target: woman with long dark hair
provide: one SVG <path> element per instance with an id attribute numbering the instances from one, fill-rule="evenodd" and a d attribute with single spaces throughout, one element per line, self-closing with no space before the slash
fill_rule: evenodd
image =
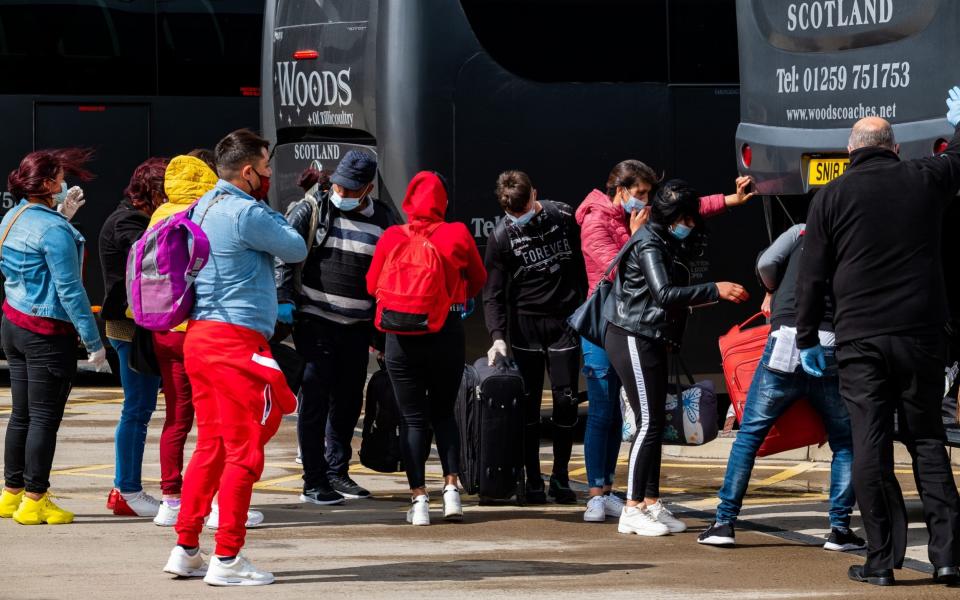
<path id="1" fill-rule="evenodd" d="M 138 372 L 130 368 L 129 362 L 136 325 L 128 313 L 128 303 L 125 281 L 127 256 L 132 245 L 145 231 L 153 213 L 166 199 L 164 188 L 164 175 L 168 160 L 152 156 L 136 168 L 124 193 L 124 198 L 105 222 L 100 232 L 100 253 L 105 293 L 101 315 L 104 320 L 107 338 L 118 354 L 120 377 L 124 392 L 124 402 L 115 436 L 115 470 L 114 487 L 108 496 L 107 507 L 117 515 L 127 516 L 156 517 L 161 502 L 143 491 L 141 473 L 148 423 L 155 409 L 161 380 L 158 376 Z"/>
<path id="2" fill-rule="evenodd" d="M 605 338 L 605 351 L 624 386 L 630 403 L 638 419 L 638 434 L 630 450 L 627 502 L 620 517 L 618 532 L 655 536 L 683 532 L 687 525 L 674 517 L 659 499 L 661 445 L 668 380 L 668 353 L 679 351 L 689 309 L 723 300 L 740 303 L 749 297 L 743 286 L 728 282 L 691 284 L 686 241 L 695 228 L 702 226 L 699 198 L 687 183 L 674 179 L 662 185 L 653 200 L 648 223 L 631 238 L 628 249 L 620 260 L 614 288 L 615 312 L 610 316 Z"/>
<path id="3" fill-rule="evenodd" d="M 77 368 L 75 353 L 77 334 L 90 354 L 89 362 L 99 371 L 108 370 L 105 352 L 81 278 L 84 238 L 56 208 L 67 200 L 66 176 L 86 181 L 93 175 L 83 167 L 92 157 L 92 151 L 79 149 L 41 150 L 27 155 L 8 178 L 8 190 L 21 200 L 0 221 L 0 270 L 5 278 L 3 312 L 0 335 L 10 371 L 12 407 L 5 438 L 4 490 L 0 494 L 0 517 L 11 518 L 24 525 L 72 523 L 74 514 L 57 506 L 49 497 L 49 478 L 56 447 L 56 437 Z"/>

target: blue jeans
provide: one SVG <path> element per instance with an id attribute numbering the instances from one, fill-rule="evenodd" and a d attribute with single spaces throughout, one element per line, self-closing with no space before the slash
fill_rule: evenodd
<path id="1" fill-rule="evenodd" d="M 121 382 L 124 392 L 124 401 L 120 419 L 115 434 L 115 475 L 114 486 L 123 493 L 134 493 L 142 491 L 141 472 L 148 424 L 156 407 L 159 388 L 161 381 L 159 377 L 143 375 L 129 368 L 128 359 L 132 343 L 110 338 L 109 341 L 118 354 Z"/>
<path id="2" fill-rule="evenodd" d="M 805 397 L 822 418 L 833 455 L 831 468 L 829 521 L 832 527 L 848 528 L 855 501 L 852 479 L 852 438 L 850 417 L 840 395 L 837 365 L 834 348 L 826 348 L 827 368 L 824 378 L 816 378 L 806 375 L 799 366 L 793 374 L 771 370 L 767 366 L 776 339 L 770 337 L 750 387 L 740 428 L 730 454 L 723 484 L 719 493 L 720 502 L 716 514 L 716 521 L 720 523 L 734 523 L 739 514 L 758 450 L 775 422 L 795 401 Z"/>
<path id="3" fill-rule="evenodd" d="M 581 340 L 584 359 L 584 374 L 586 378 L 589 405 L 584 442 L 585 461 L 589 486 L 599 488 L 613 484 L 619 451 L 621 446 L 622 420 L 619 403 L 621 383 L 617 374 L 610 364 L 604 348 L 595 345 L 584 338 Z"/>

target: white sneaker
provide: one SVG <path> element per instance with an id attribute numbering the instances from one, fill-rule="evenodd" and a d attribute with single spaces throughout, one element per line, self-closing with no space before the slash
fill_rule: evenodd
<path id="1" fill-rule="evenodd" d="M 618 517 L 622 514 L 625 504 L 621 498 L 611 492 L 603 496 L 605 515 L 608 517 Z"/>
<path id="2" fill-rule="evenodd" d="M 443 516 L 445 520 L 454 521 L 461 521 L 463 518 L 463 512 L 461 498 L 459 490 L 456 485 L 451 484 L 444 487 L 442 498 L 443 500 Z"/>
<path id="3" fill-rule="evenodd" d="M 654 518 L 650 513 L 645 510 L 638 507 L 625 507 L 620 517 L 618 527 L 618 532 L 626 534 L 634 534 L 651 537 L 668 535 L 670 533 L 668 527 Z"/>
<path id="4" fill-rule="evenodd" d="M 417 526 L 426 526 L 430 525 L 429 505 L 429 499 L 427 495 L 421 495 L 413 499 L 411 506 L 408 510 L 406 518 L 407 522 Z"/>
<path id="5" fill-rule="evenodd" d="M 142 491 L 132 494 L 125 494 L 121 493 L 122 500 L 126 505 L 136 516 L 143 517 L 155 517 L 158 513 L 161 501 Z"/>
<path id="6" fill-rule="evenodd" d="M 188 554 L 186 550 L 178 545 L 171 550 L 170 556 L 163 570 L 164 572 L 183 577 L 202 577 L 206 575 L 208 569 L 199 550 L 193 555 Z"/>
<path id="7" fill-rule="evenodd" d="M 156 516 L 153 521 L 155 525 L 163 527 L 171 527 L 175 525 L 180 511 L 180 504 L 178 504 L 174 507 L 169 505 L 165 500 L 160 505 Z"/>
<path id="8" fill-rule="evenodd" d="M 247 520 L 245 524 L 246 529 L 256 527 L 264 522 L 264 516 L 262 512 L 250 509 L 247 514 Z M 206 527 L 211 530 L 217 530 L 219 526 L 219 509 L 218 505 L 212 505 L 210 514 L 206 522 Z"/>
<path id="9" fill-rule="evenodd" d="M 255 586 L 272 584 L 275 579 L 272 573 L 258 570 L 254 565 L 241 554 L 236 557 L 231 563 L 225 563 L 215 556 L 211 560 L 206 574 L 203 580 L 209 585 L 216 586 Z"/>
<path id="10" fill-rule="evenodd" d="M 655 504 L 647 506 L 647 510 L 654 519 L 663 524 L 669 529 L 670 533 L 680 533 L 686 531 L 687 525 L 682 521 L 678 519 L 663 505 L 662 500 L 658 500 Z"/>
<path id="11" fill-rule="evenodd" d="M 603 522 L 606 520 L 605 503 L 604 496 L 592 496 L 588 501 L 583 517 L 584 522 Z"/>

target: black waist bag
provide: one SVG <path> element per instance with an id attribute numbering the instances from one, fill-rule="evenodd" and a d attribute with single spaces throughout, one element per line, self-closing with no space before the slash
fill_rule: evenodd
<path id="1" fill-rule="evenodd" d="M 403 471 L 404 467 L 401 456 L 400 437 L 401 418 L 389 375 L 381 362 L 381 368 L 373 374 L 367 386 L 361 445 L 359 452 L 359 458 L 362 465 L 377 472 L 392 473 Z"/>

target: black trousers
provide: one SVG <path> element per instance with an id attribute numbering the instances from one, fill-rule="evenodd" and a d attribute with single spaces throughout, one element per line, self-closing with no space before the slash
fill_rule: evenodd
<path id="1" fill-rule="evenodd" d="M 621 380 L 632 408 L 637 418 L 638 431 L 630 450 L 628 472 L 627 499 L 641 501 L 646 497 L 659 498 L 662 440 L 669 375 L 668 358 L 665 345 L 640 336 L 631 335 L 619 328 L 608 326 L 605 338 L 605 349 L 611 363 Z"/>
<path id="2" fill-rule="evenodd" d="M 958 566 L 958 528 L 960 521 L 960 501 L 945 446 L 945 435 L 940 413 L 943 385 L 944 345 L 941 333 L 931 332 L 920 335 L 881 335 L 842 344 L 837 351 L 840 374 L 840 390 L 849 410 L 853 433 L 853 483 L 864 523 L 868 544 L 866 567 L 873 569 L 901 568 L 905 553 L 908 522 L 903 496 L 894 472 L 893 451 L 894 415 L 896 411 L 901 439 L 908 449 L 929 535 L 928 558 L 935 567 Z"/>
<path id="3" fill-rule="evenodd" d="M 309 489 L 326 482 L 330 475 L 347 475 L 352 452 L 352 440 L 362 407 L 372 332 L 370 323 L 343 325 L 320 319 L 301 317 L 295 324 L 293 337 L 297 351 L 306 361 L 301 388 L 300 408 L 298 420 L 298 435 L 304 470 L 304 489 Z"/>
<path id="4" fill-rule="evenodd" d="M 12 324 L 4 317 L 0 326 L 3 349 L 8 361 L 11 385 L 12 410 L 6 430 L 4 475 L 6 487 L 13 489 L 25 488 L 28 493 L 45 494 L 50 486 L 49 478 L 56 447 L 57 435 L 77 367 L 75 352 L 77 339 L 73 336 L 49 336 L 37 334 Z"/>
<path id="5" fill-rule="evenodd" d="M 533 489 L 542 484 L 540 465 L 540 413 L 543 391 L 545 368 L 549 375 L 553 397 L 553 449 L 554 459 L 552 475 L 566 480 L 573 443 L 573 430 L 577 423 L 577 407 L 581 352 L 579 336 L 569 328 L 565 319 L 561 317 L 517 315 L 510 330 L 512 353 L 523 378 L 526 395 L 525 410 L 524 454 L 528 485 Z"/>
<path id="6" fill-rule="evenodd" d="M 401 429 L 401 450 L 410 489 L 425 487 L 425 464 L 432 431 L 436 438 L 436 443 L 444 475 L 459 474 L 460 439 L 454 409 L 463 375 L 465 356 L 465 335 L 459 312 L 451 312 L 442 329 L 435 334 L 419 335 L 404 335 L 388 334 L 386 338 L 385 359 L 402 418 Z"/>

